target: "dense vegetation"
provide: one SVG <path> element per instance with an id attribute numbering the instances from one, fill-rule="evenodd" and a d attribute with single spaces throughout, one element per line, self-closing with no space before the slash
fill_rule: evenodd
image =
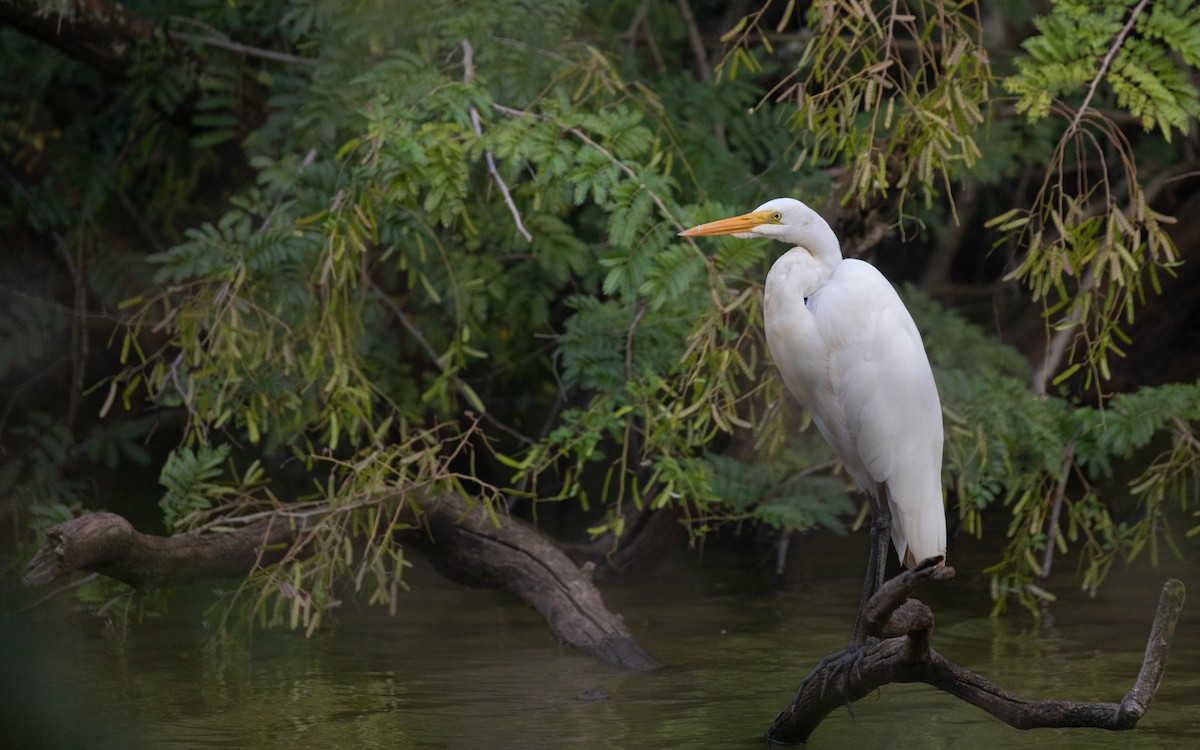
<path id="1" fill-rule="evenodd" d="M 0 491 L 18 537 L 115 499 L 114 479 L 136 471 L 161 474 L 158 506 L 121 509 L 171 531 L 218 527 L 228 517 L 284 508 L 333 510 L 313 540 L 319 554 L 260 573 L 244 591 L 264 618 L 314 626 L 339 581 L 393 606 L 406 561 L 376 500 L 384 489 L 419 500 L 445 490 L 533 519 L 554 502 L 614 549 L 629 542 L 643 513 L 666 508 L 695 536 L 734 521 L 776 529 L 847 528 L 859 505 L 828 451 L 781 389 L 760 333 L 761 280 L 781 247 L 730 239 L 698 245 L 675 237 L 679 229 L 789 194 L 824 210 L 850 254 L 869 256 L 899 282 L 925 337 L 945 405 L 947 513 L 967 535 L 1006 535 L 1006 550 L 991 571 L 997 604 L 1051 597 L 1041 586 L 1054 552 L 1079 557 L 1084 586 L 1097 587 L 1112 564 L 1172 549 L 1195 524 L 1200 488 L 1200 382 L 1185 337 L 1196 314 L 1184 281 L 1200 235 L 1195 222 L 1200 11 L 1187 0 L 948 6 L 938 2 L 716 4 L 532 2 L 389 3 L 298 0 L 284 4 L 130 2 L 125 42 L 90 58 L 69 36 L 36 38 L 37 2 L 9 3 L 0 32 L 3 255 L 0 259 Z M 1140 349 L 1139 332 L 1177 320 L 1169 345 Z"/>

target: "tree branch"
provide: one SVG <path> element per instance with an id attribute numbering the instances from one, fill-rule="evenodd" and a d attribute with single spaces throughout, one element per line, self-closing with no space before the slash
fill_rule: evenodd
<path id="1" fill-rule="evenodd" d="M 1125 25 L 1114 38 L 1095 76 L 1091 82 L 1083 100 L 1078 108 L 1072 121 L 1062 137 L 1065 142 L 1080 126 L 1083 116 L 1089 108 L 1100 82 L 1104 77 L 1117 53 L 1123 45 L 1125 39 L 1136 23 L 1137 19 L 1148 4 L 1149 0 L 1140 0 L 1137 6 L 1133 8 Z"/>
<path id="2" fill-rule="evenodd" d="M 46 541 L 27 565 L 22 584 L 29 586 L 47 584 L 77 570 L 101 573 L 141 591 L 148 591 L 163 586 L 213 578 L 241 576 L 260 566 L 270 564 L 283 557 L 283 546 L 294 538 L 297 529 L 291 522 L 272 516 L 231 531 L 198 535 L 180 534 L 168 537 L 139 533 L 123 516 L 100 511 L 50 527 L 46 532 Z"/>
<path id="3" fill-rule="evenodd" d="M 1174 578 L 1164 583 L 1141 668 L 1134 684 L 1119 703 L 1088 702 L 1052 700 L 1026 701 L 1000 688 L 934 653 L 927 676 L 921 680 L 981 708 L 1006 723 L 1018 729 L 1047 728 L 1097 728 L 1112 730 L 1132 730 L 1148 710 L 1164 674 L 1171 641 L 1185 598 L 1184 583 Z"/>
<path id="4" fill-rule="evenodd" d="M 469 510 L 460 499 L 450 503 L 444 499 L 427 512 L 431 535 L 415 534 L 408 540 L 443 572 L 453 579 L 508 591 L 518 596 L 542 615 L 557 638 L 607 663 L 629 670 L 653 670 L 657 665 L 639 646 L 621 618 L 607 609 L 591 579 L 592 563 L 577 568 L 554 543 L 531 526 L 512 518 L 497 526 L 481 505 Z"/>
<path id="5" fill-rule="evenodd" d="M 485 159 L 490 173 L 497 184 L 505 203 L 513 217 L 517 231 L 522 235 L 527 242 L 532 242 L 533 237 L 524 225 L 518 208 L 513 200 L 507 184 L 499 173 L 492 151 L 486 150 Z M 469 41 L 465 39 L 461 43 L 463 50 L 464 82 L 470 83 L 474 76 L 473 48 Z M 480 118 L 477 108 L 471 103 L 469 110 L 474 131 L 478 140 L 483 141 L 483 136 Z"/>
<path id="6" fill-rule="evenodd" d="M 171 37 L 191 44 L 217 47 L 248 56 L 293 65 L 314 66 L 318 64 L 318 60 L 248 45 L 233 41 L 229 36 L 198 20 L 184 16 L 170 16 L 172 22 L 198 27 L 204 31 L 203 35 L 196 36 L 190 35 L 185 32 L 173 31 L 168 32 Z"/>
<path id="7" fill-rule="evenodd" d="M 469 405 L 476 403 L 478 397 L 463 379 L 454 373 L 448 372 L 448 368 L 437 351 L 401 307 L 380 287 L 373 281 L 369 281 L 371 289 L 385 306 L 390 310 L 404 328 L 418 343 L 438 369 L 449 378 L 455 389 Z M 480 404 L 481 418 L 524 444 L 534 444 L 534 439 L 497 419 Z"/>
<path id="8" fill-rule="evenodd" d="M 937 566 L 938 559 L 930 559 L 888 581 L 868 603 L 867 628 L 871 637 L 863 648 L 851 646 L 822 660 L 804 680 L 790 704 L 778 715 L 766 735 L 771 742 L 804 743 L 822 720 L 837 707 L 849 704 L 890 683 L 924 682 L 984 710 L 1014 728 L 1086 727 L 1119 730 L 1133 729 L 1148 709 L 1162 679 L 1173 633 L 1185 598 L 1184 584 L 1172 578 L 1164 584 L 1141 670 L 1132 688 L 1119 703 L 1052 700 L 1029 701 L 1021 698 L 943 657 L 928 644 L 933 630 L 933 614 L 922 602 L 904 597 L 926 582 L 952 578 L 954 570 Z"/>
<path id="9" fill-rule="evenodd" d="M 0 24 L 11 26 L 25 34 L 57 48 L 69 56 L 108 76 L 125 77 L 131 64 L 133 48 L 153 38 L 154 26 L 150 21 L 126 9 L 121 5 L 103 0 L 68 0 L 53 5 L 32 0 L 4 0 L 0 5 Z"/>

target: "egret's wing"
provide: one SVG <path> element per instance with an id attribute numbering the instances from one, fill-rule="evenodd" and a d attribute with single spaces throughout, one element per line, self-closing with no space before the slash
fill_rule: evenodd
<path id="1" fill-rule="evenodd" d="M 831 389 L 836 399 L 839 422 L 833 431 L 844 445 L 837 448 L 852 475 L 869 493 L 878 494 L 877 485 L 886 483 L 893 517 L 893 540 L 902 559 L 909 545 L 917 559 L 945 552 L 945 527 L 940 478 L 943 435 L 939 398 L 921 339 L 909 314 L 889 282 L 870 264 L 850 260 L 842 262 L 828 284 L 813 299 L 814 317 L 828 349 Z"/>

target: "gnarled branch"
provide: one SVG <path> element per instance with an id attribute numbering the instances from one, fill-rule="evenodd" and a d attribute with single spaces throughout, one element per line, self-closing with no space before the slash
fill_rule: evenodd
<path id="1" fill-rule="evenodd" d="M 1023 699 L 945 658 L 930 646 L 934 615 L 924 603 L 906 598 L 917 586 L 932 580 L 944 580 L 953 576 L 953 569 L 938 566 L 934 557 L 888 581 L 868 603 L 867 626 L 870 637 L 862 648 L 851 646 L 822 660 L 804 680 L 792 702 L 779 714 L 766 734 L 770 741 L 782 743 L 804 743 L 821 721 L 837 707 L 859 700 L 884 685 L 892 683 L 924 682 L 982 709 L 1017 729 L 1087 727 L 1120 730 L 1132 729 L 1148 709 L 1164 673 L 1172 635 L 1186 595 L 1183 583 L 1172 578 L 1164 584 L 1140 673 L 1131 689 L 1119 703 Z"/>

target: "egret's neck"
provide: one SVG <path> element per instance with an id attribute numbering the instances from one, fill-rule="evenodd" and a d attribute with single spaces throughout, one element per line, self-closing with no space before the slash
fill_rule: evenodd
<path id="1" fill-rule="evenodd" d="M 802 302 L 827 282 L 842 259 L 839 242 L 835 234 L 825 221 L 817 217 L 809 223 L 802 235 L 791 237 L 798 244 L 774 262 L 767 280 L 767 288 L 796 297 Z"/>
<path id="2" fill-rule="evenodd" d="M 836 235 L 828 224 L 822 218 L 811 223 L 808 229 L 807 236 L 794 249 L 802 249 L 807 251 L 823 273 L 816 281 L 818 286 L 824 283 L 833 272 L 842 259 L 840 244 Z"/>
<path id="3" fill-rule="evenodd" d="M 832 274 L 835 266 L 828 264 L 804 247 L 794 247 L 775 261 L 766 279 L 765 290 L 768 306 L 775 303 L 803 305 L 805 300 L 826 283 Z"/>

